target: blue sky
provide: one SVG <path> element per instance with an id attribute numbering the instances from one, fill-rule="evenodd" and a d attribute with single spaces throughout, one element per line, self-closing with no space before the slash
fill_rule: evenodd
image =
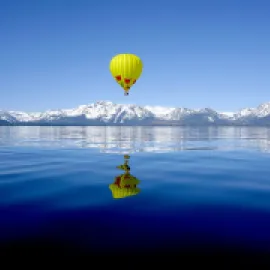
<path id="1" fill-rule="evenodd" d="M 127 1 L 117 0 L 72 0 L 49 0 L 29 1 L 1 0 L 0 16 L 0 109 L 34 111 L 62 108 L 71 108 L 101 100 L 108 100 L 118 103 L 130 103 L 144 105 L 159 105 L 195 108 L 208 107 L 223 111 L 232 111 L 244 107 L 253 107 L 270 100 L 270 1 L 206 0 L 167 1 L 149 0 Z M 131 91 L 129 97 L 125 97 L 122 90 L 114 81 L 109 71 L 109 63 L 112 57 L 119 53 L 134 53 L 141 57 L 144 64 L 143 74 Z"/>

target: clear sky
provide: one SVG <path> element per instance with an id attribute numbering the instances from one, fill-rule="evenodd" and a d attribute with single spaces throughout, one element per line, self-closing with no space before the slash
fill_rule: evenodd
<path id="1" fill-rule="evenodd" d="M 48 109 L 71 108 L 101 100 L 108 100 L 118 103 L 128 103 L 142 105 L 158 105 L 196 108 L 209 107 L 222 111 L 233 111 L 245 107 L 255 107 L 261 103 L 270 101 L 270 1 L 228 0 L 174 0 L 140 0 L 134 1 L 124 0 L 16 0 L 1 0 L 0 13 L 0 109 L 32 111 L 43 111 Z M 119 53 L 133 53 L 141 57 L 144 64 L 143 74 L 131 91 L 129 97 L 123 96 L 123 90 L 116 84 L 109 71 L 109 63 L 112 57 Z"/>

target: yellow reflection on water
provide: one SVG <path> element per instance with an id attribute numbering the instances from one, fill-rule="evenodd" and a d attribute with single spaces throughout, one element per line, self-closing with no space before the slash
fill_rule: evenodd
<path id="1" fill-rule="evenodd" d="M 109 187 L 112 193 L 112 195 L 114 199 L 125 198 L 125 197 L 137 195 L 140 191 L 140 190 L 137 186 L 140 182 L 140 180 L 131 174 L 130 173 L 130 168 L 129 164 L 130 156 L 125 154 L 124 159 L 124 164 L 117 166 L 117 168 L 125 172 L 121 174 L 117 176 L 116 176 L 113 183 L 109 185 Z"/>

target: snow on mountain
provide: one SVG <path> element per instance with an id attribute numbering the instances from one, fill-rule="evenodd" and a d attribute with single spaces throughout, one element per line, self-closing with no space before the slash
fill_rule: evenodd
<path id="1" fill-rule="evenodd" d="M 256 108 L 245 108 L 239 111 L 238 115 L 242 117 L 252 116 L 255 117 L 265 117 L 269 115 L 270 113 L 270 101 L 269 103 L 265 103 L 260 105 Z"/>
<path id="2" fill-rule="evenodd" d="M 16 119 L 16 121 L 22 122 L 26 122 L 33 121 L 36 119 L 37 120 L 39 120 L 41 116 L 41 113 L 30 113 L 15 111 L 8 111 L 9 115 Z"/>
<path id="3" fill-rule="evenodd" d="M 9 122 L 10 123 L 14 123 L 18 121 L 17 117 L 13 115 L 9 112 L 5 111 L 1 111 L 0 109 L 0 120 Z"/>
<path id="4" fill-rule="evenodd" d="M 162 119 L 169 119 L 171 114 L 175 109 L 175 108 L 166 107 L 156 106 L 145 106 L 144 108 L 150 112 L 157 117 L 161 118 Z"/>
<path id="5" fill-rule="evenodd" d="M 269 115 L 270 113 L 270 102 L 268 103 L 261 104 L 261 105 L 257 107 L 256 116 L 260 117 L 264 117 Z"/>
<path id="6" fill-rule="evenodd" d="M 209 108 L 198 109 L 178 108 L 174 108 L 158 106 L 140 106 L 132 104 L 116 104 L 110 101 L 98 101 L 98 102 L 80 106 L 72 109 L 65 109 L 49 110 L 44 112 L 32 113 L 17 111 L 0 111 L 0 123 L 5 122 L 12 124 L 33 124 L 37 125 L 41 124 L 80 125 L 93 125 L 104 124 L 108 125 L 127 124 L 135 125 L 139 124 L 154 125 L 164 124 L 189 125 L 205 125 L 209 124 L 222 125 L 253 124 L 264 125 L 270 125 L 270 102 L 259 105 L 257 108 L 248 108 L 242 109 L 237 112 L 218 112 Z"/>
<path id="7" fill-rule="evenodd" d="M 154 116 L 151 112 L 140 106 L 125 104 L 115 104 L 109 101 L 99 101 L 92 104 L 79 106 L 78 108 L 71 110 L 64 110 L 63 112 L 67 117 L 84 115 L 88 119 L 98 119 L 103 121 L 107 123 L 109 122 L 116 123 L 122 123 L 126 120 L 131 120 L 135 118 L 142 118 Z"/>
<path id="8" fill-rule="evenodd" d="M 218 113 L 226 117 L 234 117 L 235 116 L 235 112 L 220 112 Z"/>
<path id="9" fill-rule="evenodd" d="M 185 108 L 175 108 L 174 111 L 173 109 L 169 115 L 168 120 L 172 120 L 176 121 L 181 119 L 182 117 L 193 113 L 197 111 Z"/>

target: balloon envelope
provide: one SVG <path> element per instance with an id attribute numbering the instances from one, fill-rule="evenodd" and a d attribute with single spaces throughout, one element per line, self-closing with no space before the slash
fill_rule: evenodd
<path id="1" fill-rule="evenodd" d="M 130 88 L 134 85 L 141 75 L 143 68 L 143 64 L 140 58 L 137 56 L 133 54 L 120 54 L 113 57 L 110 63 L 110 71 L 112 75 L 118 84 L 127 92 L 128 92 Z"/>

